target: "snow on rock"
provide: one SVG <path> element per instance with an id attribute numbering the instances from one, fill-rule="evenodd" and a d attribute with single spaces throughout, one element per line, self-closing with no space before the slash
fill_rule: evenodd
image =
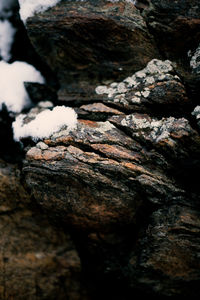
<path id="1" fill-rule="evenodd" d="M 21 18 L 23 21 L 25 23 L 27 19 L 28 18 L 32 16 L 36 13 L 42 12 L 56 5 L 61 0 L 19 0 L 20 8 L 20 14 Z"/>
<path id="2" fill-rule="evenodd" d="M 63 128 L 67 128 L 69 130 L 75 128 L 77 123 L 77 114 L 72 108 L 63 106 L 57 106 L 52 109 L 46 109 L 38 114 L 35 119 L 25 124 L 24 121 L 27 115 L 21 114 L 16 117 L 16 121 L 13 122 L 13 126 L 14 140 L 18 141 L 23 138 L 31 137 L 35 141 L 41 139 L 50 137 L 53 134 Z"/>
<path id="3" fill-rule="evenodd" d="M 23 109 L 27 108 L 32 104 L 28 94 L 24 86 L 24 82 L 35 82 L 43 84 L 45 81 L 40 72 L 36 70 L 33 66 L 28 64 L 28 63 L 16 61 L 14 63 L 10 64 L 4 61 L 0 61 L 0 111 L 2 108 L 2 104 L 5 104 L 9 112 L 20 113 Z"/>

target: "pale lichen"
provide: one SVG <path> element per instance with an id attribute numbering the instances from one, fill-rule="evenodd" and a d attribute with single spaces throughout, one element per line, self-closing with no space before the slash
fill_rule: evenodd
<path id="1" fill-rule="evenodd" d="M 173 67 L 172 63 L 168 60 L 163 61 L 156 59 L 152 59 L 143 70 L 138 71 L 134 74 L 126 78 L 120 83 L 114 82 L 107 86 L 103 85 L 98 86 L 95 91 L 98 95 L 105 94 L 108 98 L 108 102 L 118 103 L 124 106 L 131 104 L 138 105 L 142 104 L 142 99 L 145 101 L 150 99 L 151 93 L 150 85 L 152 89 L 152 86 L 158 82 L 163 81 L 176 80 L 180 80 L 179 76 L 169 73 L 173 71 Z M 131 92 L 131 97 L 128 96 Z"/>
<path id="2" fill-rule="evenodd" d="M 191 58 L 190 62 L 190 66 L 192 69 L 194 73 L 200 73 L 200 44 Z"/>
<path id="3" fill-rule="evenodd" d="M 193 115 L 197 118 L 195 119 L 200 119 L 200 106 L 196 106 L 192 113 L 192 115 Z"/>
<path id="4" fill-rule="evenodd" d="M 200 127 L 200 106 L 196 106 L 192 113 L 193 117 L 194 115 L 197 121 L 198 126 Z"/>
<path id="5" fill-rule="evenodd" d="M 178 126 L 179 130 L 180 130 L 184 131 L 187 136 L 187 132 L 189 129 L 189 124 L 188 120 L 184 119 L 185 118 L 177 119 L 173 117 L 159 119 L 153 118 L 151 118 L 145 115 L 131 114 L 125 117 L 121 122 L 121 126 L 127 127 L 132 130 L 133 137 L 134 136 L 141 136 L 146 137 L 146 139 L 150 140 L 156 143 L 157 143 L 166 139 L 170 139 L 171 142 L 173 140 L 169 137 L 171 137 L 171 133 L 175 131 L 177 126 Z"/>

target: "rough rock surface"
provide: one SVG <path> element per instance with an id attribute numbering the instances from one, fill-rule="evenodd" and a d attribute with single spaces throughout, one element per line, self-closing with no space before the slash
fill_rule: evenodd
<path id="1" fill-rule="evenodd" d="M 156 39 L 158 43 L 160 49 L 167 58 L 171 57 L 180 59 L 185 56 L 187 52 L 198 45 L 200 37 L 199 29 L 200 27 L 200 9 L 198 0 L 185 0 L 177 1 L 165 0 L 161 1 L 157 0 L 150 0 L 150 6 L 143 12 L 146 18 L 151 31 Z"/>
<path id="2" fill-rule="evenodd" d="M 149 33 L 145 22 L 132 2 L 118 1 L 114 2 L 101 0 L 91 0 L 89 1 L 63 1 L 53 8 L 44 13 L 28 19 L 27 24 L 27 31 L 32 43 L 45 62 L 57 73 L 60 85 L 60 89 L 58 95 L 61 101 L 81 100 L 89 101 L 88 97 L 94 97 L 94 88 L 97 83 L 115 79 L 118 80 L 132 72 L 140 69 L 145 66 L 147 62 L 153 58 L 159 56 L 151 35 Z M 124 46 L 128 41 L 128 45 Z"/>
<path id="3" fill-rule="evenodd" d="M 104 104 L 83 105 L 81 109 L 87 111 L 87 119 L 78 119 L 77 128 L 70 131 L 64 128 L 50 137 L 27 149 L 23 167 L 24 180 L 36 202 L 57 222 L 61 222 L 73 228 L 73 238 L 79 251 L 84 272 L 94 288 L 94 298 L 99 294 L 103 297 L 106 290 L 111 293 L 115 281 L 120 282 L 114 292 L 122 296 L 125 290 L 133 293 L 155 293 L 155 295 L 171 296 L 188 294 L 199 295 L 195 283 L 200 277 L 198 258 L 199 252 L 199 225 L 198 220 L 199 184 L 196 175 L 200 168 L 200 137 L 198 132 L 185 117 L 175 116 L 184 112 L 184 106 L 188 101 L 184 87 L 179 78 L 173 74 L 174 70 L 170 61 L 153 60 L 142 70 L 120 83 L 108 86 L 97 86 L 96 93 L 104 92 L 107 97 L 102 98 Z M 155 99 L 155 105 L 163 104 L 173 116 L 160 116 L 148 103 Z M 131 92 L 143 104 L 136 109 L 129 100 Z M 41 110 L 40 105 L 27 115 L 27 120 L 34 118 Z M 147 97 L 161 85 L 162 96 Z M 114 99 L 123 94 L 124 101 L 119 102 Z M 117 109 L 105 107 L 111 103 L 116 104 Z M 174 86 L 178 89 L 179 97 L 174 93 Z M 102 294 L 100 291 L 100 281 L 103 285 Z M 198 115 L 198 108 L 192 113 Z"/>
<path id="4" fill-rule="evenodd" d="M 10 164 L 0 160 L 0 225 L 1 235 L 0 242 L 1 246 L 0 257 L 0 299 L 53 299 L 85 299 L 85 291 L 81 284 L 81 275 L 80 260 L 74 246 L 68 234 L 64 233 L 61 228 L 56 228 L 50 224 L 47 218 L 38 208 L 31 204 L 31 200 L 29 195 L 22 186 L 20 180 L 20 173 L 17 165 Z"/>
<path id="5" fill-rule="evenodd" d="M 79 116 L 77 127 L 70 131 L 64 127 L 58 132 L 54 132 L 49 138 L 35 142 L 30 137 L 23 140 L 25 155 L 21 167 L 1 162 L 0 185 L 0 225 L 2 229 L 2 251 L 0 281 L 0 292 L 3 299 L 17 298 L 21 290 L 26 299 L 113 299 L 126 300 L 150 295 L 157 299 L 165 297 L 199 298 L 200 268 L 199 260 L 200 252 L 200 190 L 199 183 L 200 161 L 199 44 L 200 8 L 199 1 L 142 0 L 132 1 L 62 1 L 54 8 L 30 18 L 27 23 L 28 34 L 37 52 L 56 74 L 60 84 L 58 98 L 73 107 Z M 27 85 L 28 92 L 38 100 L 53 100 L 55 94 L 36 85 Z M 27 124 L 48 106 L 49 102 L 42 102 L 28 112 L 24 120 Z M 13 146 L 11 137 L 0 155 L 4 158 L 6 149 Z M 0 125 L 7 126 L 6 117 L 2 111 Z M 84 279 L 84 288 L 80 279 L 80 268 Z M 1 138 L 5 139 L 5 132 L 1 130 Z M 8 184 L 8 177 L 13 179 Z M 74 243 L 79 254 L 74 250 Z M 49 218 L 54 225 L 50 225 Z"/>
<path id="6" fill-rule="evenodd" d="M 121 83 L 113 82 L 108 86 L 98 86 L 96 89 L 96 93 L 101 95 L 106 94 L 105 103 L 111 104 L 117 106 L 130 112 L 135 111 L 145 112 L 163 115 L 165 114 L 172 115 L 179 114 L 187 109 L 190 103 L 190 101 L 187 96 L 185 88 L 181 80 L 177 75 L 170 60 L 163 61 L 155 59 L 150 61 L 145 68 L 126 78 Z M 164 108 L 165 112 L 162 112 Z"/>
<path id="7" fill-rule="evenodd" d="M 145 8 L 142 13 L 147 24 L 149 31 L 153 35 L 161 54 L 163 58 L 176 61 L 178 67 L 177 71 L 184 80 L 188 92 L 192 98 L 196 98 L 198 102 L 198 97 L 200 90 L 200 76 L 195 76 L 191 72 L 190 55 L 194 53 L 199 44 L 200 36 L 200 8 L 198 0 L 185 0 L 177 1 L 165 0 L 161 1 L 157 0 L 151 0 L 150 5 Z"/>

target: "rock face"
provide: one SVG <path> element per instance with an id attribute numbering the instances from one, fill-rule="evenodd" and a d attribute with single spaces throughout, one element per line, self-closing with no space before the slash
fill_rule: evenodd
<path id="1" fill-rule="evenodd" d="M 32 43 L 43 59 L 58 75 L 60 85 L 59 98 L 61 101 L 82 100 L 88 101 L 89 95 L 94 98 L 94 88 L 97 83 L 115 79 L 118 80 L 132 72 L 140 69 L 145 66 L 147 62 L 153 58 L 158 56 L 158 52 L 144 20 L 131 2 L 121 1 L 93 1 L 62 1 L 60 4 L 41 15 L 30 18 L 27 22 L 27 30 Z M 123 45 L 128 42 L 125 48 Z"/>
<path id="2" fill-rule="evenodd" d="M 61 228 L 56 229 L 51 225 L 46 217 L 35 207 L 31 204 L 30 197 L 20 183 L 20 173 L 17 166 L 6 163 L 1 160 L 0 163 L 0 223 L 1 235 L 0 242 L 1 246 L 0 257 L 0 299 L 63 299 L 67 297 L 70 299 L 85 299 L 85 290 L 81 287 L 80 266 L 80 261 L 69 235 L 65 234 Z"/>
<path id="3" fill-rule="evenodd" d="M 75 109 L 78 115 L 77 127 L 70 130 L 64 126 L 48 138 L 36 142 L 30 136 L 22 141 L 25 155 L 20 167 L 2 161 L 0 165 L 0 209 L 2 236 L 0 291 L 3 299 L 17 298 L 20 293 L 26 299 L 122 299 L 126 300 L 144 296 L 162 297 L 199 297 L 200 269 L 200 232 L 199 211 L 200 191 L 198 175 L 200 171 L 200 152 L 199 57 L 199 15 L 200 10 L 199 1 L 138 1 L 62 1 L 53 8 L 27 20 L 27 32 L 36 51 L 56 74 L 60 85 L 58 96 L 60 103 L 66 103 Z M 55 93 L 48 88 L 26 83 L 26 87 L 36 100 L 53 100 Z M 25 115 L 24 122 L 29 123 L 44 109 L 52 105 L 48 102 L 40 102 Z M 1 126 L 8 124 L 2 111 L 1 116 Z M 11 138 L 7 144 L 13 146 Z M 12 179 L 8 184 L 8 177 Z"/>
<path id="4" fill-rule="evenodd" d="M 200 36 L 199 32 L 200 24 L 200 9 L 199 5 L 198 0 L 191 0 L 174 1 L 166 0 L 162 1 L 156 0 L 151 0 L 151 5 L 144 11 L 144 15 L 146 15 L 147 21 L 151 31 L 158 42 L 160 49 L 168 58 L 171 57 L 180 59 L 186 56 L 186 52 L 197 46 Z"/>
<path id="5" fill-rule="evenodd" d="M 105 292 L 112 294 L 116 280 L 118 285 L 113 295 L 125 297 L 125 290 L 134 294 L 141 293 L 167 296 L 199 294 L 195 284 L 200 275 L 198 259 L 199 251 L 199 229 L 198 212 L 199 186 L 196 174 L 200 167 L 200 137 L 198 131 L 192 127 L 188 119 L 180 116 L 190 101 L 187 97 L 183 84 L 177 76 L 170 61 L 162 61 L 154 59 L 142 70 L 128 77 L 122 82 L 96 87 L 96 93 L 101 94 L 103 104 L 83 105 L 80 109 L 82 116 L 85 110 L 87 118 L 78 120 L 77 128 L 70 131 L 65 128 L 27 150 L 23 168 L 24 180 L 36 202 L 55 220 L 73 228 L 73 238 L 79 251 L 87 281 L 94 287 L 94 299 L 105 296 Z M 40 111 L 39 107 L 31 111 L 26 120 L 32 119 Z M 156 106 L 166 108 L 165 116 L 161 118 L 162 112 L 155 111 Z M 117 108 L 109 108 L 110 103 Z M 198 116 L 196 108 L 193 114 Z"/>
<path id="6" fill-rule="evenodd" d="M 176 62 L 178 66 L 178 72 L 184 80 L 188 93 L 194 98 L 198 99 L 199 91 L 200 93 L 199 86 L 200 78 L 191 74 L 190 55 L 194 53 L 199 44 L 200 36 L 200 11 L 199 2 L 196 0 L 188 1 L 190 0 L 173 1 L 167 0 L 161 1 L 155 0 L 151 0 L 149 6 L 144 9 L 142 13 L 148 25 L 149 30 L 154 37 L 161 54 L 164 58 L 170 59 Z"/>
<path id="7" fill-rule="evenodd" d="M 135 111 L 146 112 L 156 114 L 163 116 L 164 114 L 173 115 L 183 112 L 191 103 L 187 96 L 185 89 L 179 77 L 177 76 L 172 64 L 169 60 L 162 61 L 155 59 L 147 63 L 147 67 L 126 78 L 120 83 L 113 82 L 108 86 L 99 86 L 95 89 L 97 94 L 108 95 L 104 102 L 130 112 L 137 112 Z M 164 108 L 165 112 L 162 112 Z"/>

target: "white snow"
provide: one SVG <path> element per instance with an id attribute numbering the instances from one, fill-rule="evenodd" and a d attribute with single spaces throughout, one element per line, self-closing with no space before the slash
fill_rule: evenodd
<path id="1" fill-rule="evenodd" d="M 8 111 L 12 112 L 17 113 L 21 112 L 24 108 L 28 108 L 31 104 L 31 101 L 26 90 L 24 86 L 24 82 L 33 82 L 44 83 L 45 81 L 40 72 L 36 70 L 33 66 L 28 64 L 28 63 L 16 61 L 14 63 L 10 64 L 4 61 L 0 61 L 0 111 L 3 103 L 7 106 Z"/>
<path id="2" fill-rule="evenodd" d="M 0 56 L 1 56 L 3 60 L 8 61 L 10 60 L 11 56 L 10 52 L 16 30 L 8 20 L 2 20 L 4 21 L 0 21 Z"/>
<path id="3" fill-rule="evenodd" d="M 57 106 L 52 109 L 54 110 L 47 109 L 38 114 L 35 119 L 25 125 L 23 121 L 26 116 L 22 114 L 17 117 L 15 122 L 13 122 L 13 128 L 14 138 L 17 142 L 22 138 L 31 137 L 35 141 L 40 139 L 47 138 L 64 127 L 67 127 L 69 130 L 75 128 L 77 123 L 77 114 L 72 108 L 63 106 Z"/>
<path id="4" fill-rule="evenodd" d="M 17 0 L 0 0 L 0 53 L 2 60 L 0 63 L 0 111 L 2 108 L 3 104 L 5 104 L 9 112 L 20 113 L 23 109 L 28 108 L 32 105 L 31 100 L 24 86 L 24 82 L 36 82 L 44 85 L 45 81 L 40 72 L 26 62 L 22 62 L 16 61 L 10 64 L 7 62 L 11 59 L 11 54 L 10 52 L 16 31 L 16 30 L 12 25 L 7 18 L 12 15 L 13 11 L 12 11 L 18 3 Z M 36 118 L 28 123 L 24 122 L 27 115 L 22 114 L 18 115 L 12 125 L 13 129 L 14 139 L 19 142 L 21 138 L 32 137 L 33 140 L 37 141 L 37 140 L 49 137 L 54 133 L 63 128 L 72 129 L 77 125 L 77 114 L 73 109 L 63 106 L 58 106 L 52 109 L 54 110 L 46 109 L 44 110 L 35 117 Z M 57 4 L 61 0 L 19 0 L 21 19 L 26 23 L 27 18 L 34 15 L 35 13 L 44 11 L 49 8 Z"/>
<path id="5" fill-rule="evenodd" d="M 19 0 L 20 7 L 20 11 L 19 11 L 21 18 L 23 21 L 25 23 L 27 19 L 28 18 L 32 16 L 36 13 L 42 12 L 54 6 L 59 2 L 62 0 Z"/>

